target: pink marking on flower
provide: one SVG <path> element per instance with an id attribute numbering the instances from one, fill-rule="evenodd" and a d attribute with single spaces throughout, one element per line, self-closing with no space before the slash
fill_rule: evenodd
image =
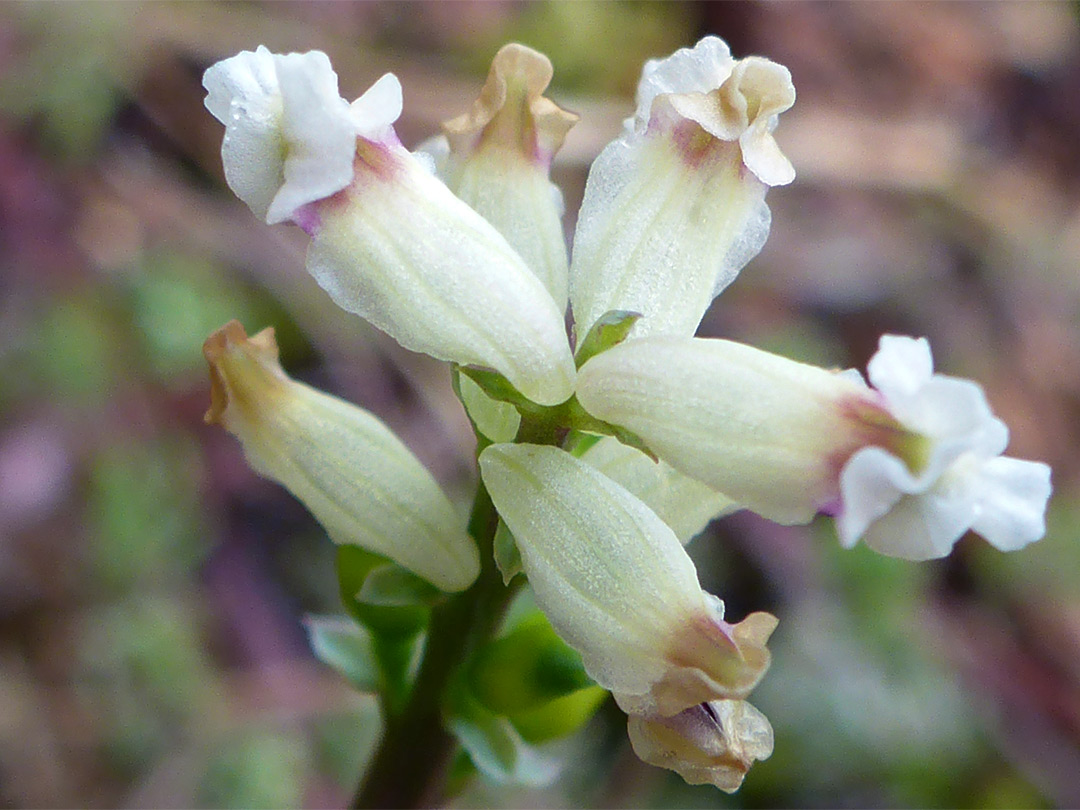
<path id="1" fill-rule="evenodd" d="M 742 160 L 740 147 L 737 141 L 726 141 L 712 135 L 696 122 L 691 120 L 682 120 L 670 129 L 670 136 L 685 164 L 691 169 L 701 169 L 712 163 L 731 160 L 733 152 L 736 157 L 741 178 L 746 170 Z"/>
<path id="2" fill-rule="evenodd" d="M 819 507 L 818 512 L 829 517 L 837 517 L 843 511 L 843 502 L 841 497 L 838 496 Z"/>
<path id="3" fill-rule="evenodd" d="M 321 204 L 337 196 L 335 193 L 332 197 L 302 206 L 294 212 L 292 218 L 295 224 L 311 237 L 315 236 L 321 227 L 322 221 L 319 209 Z"/>

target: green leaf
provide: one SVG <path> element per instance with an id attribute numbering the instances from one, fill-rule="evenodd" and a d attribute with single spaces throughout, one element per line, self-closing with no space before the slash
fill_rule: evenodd
<path id="1" fill-rule="evenodd" d="M 380 666 L 382 676 L 381 693 L 384 708 L 389 715 L 396 715 L 406 706 L 416 677 L 426 636 L 422 634 L 403 637 L 376 635 L 373 639 L 375 654 Z"/>
<path id="2" fill-rule="evenodd" d="M 489 643 L 478 652 L 469 670 L 469 683 L 477 699 L 486 708 L 498 714 L 510 714 L 533 708 L 593 684 L 584 669 L 579 654 L 561 640 L 543 615 L 539 611 L 506 635 Z"/>
<path id="3" fill-rule="evenodd" d="M 318 658 L 341 674 L 360 691 L 375 692 L 380 691 L 381 679 L 380 667 L 370 633 L 363 627 L 343 617 L 308 615 L 303 621 L 313 650 Z"/>
<path id="4" fill-rule="evenodd" d="M 611 310 L 599 318 L 593 325 L 579 346 L 574 360 L 578 369 L 591 358 L 623 341 L 637 321 L 642 317 L 641 313 L 622 310 Z"/>
<path id="5" fill-rule="evenodd" d="M 337 548 L 337 568 L 341 598 L 351 616 L 370 631 L 373 651 L 379 667 L 381 693 L 386 711 L 392 715 L 405 705 L 414 680 L 425 629 L 430 618 L 430 608 L 422 604 L 391 605 L 366 602 L 358 598 L 370 576 L 374 575 L 377 581 L 370 588 L 378 597 L 392 590 L 391 583 L 398 575 L 388 573 L 376 574 L 379 569 L 391 565 L 385 558 L 356 546 L 342 545 Z"/>
<path id="6" fill-rule="evenodd" d="M 445 598 L 443 592 L 429 582 L 395 563 L 389 562 L 374 567 L 369 572 L 355 598 L 360 602 L 373 606 L 402 607 L 423 605 L 431 606 Z"/>
<path id="7" fill-rule="evenodd" d="M 525 741 L 534 744 L 538 744 L 563 737 L 575 732 L 585 725 L 594 715 L 609 693 L 600 686 L 593 685 L 575 691 L 533 708 L 520 712 L 511 714 L 508 718 Z"/>
<path id="8" fill-rule="evenodd" d="M 580 459 L 588 450 L 603 439 L 603 435 L 573 431 L 569 436 L 568 441 L 564 446 L 567 451 L 573 456 Z"/>
<path id="9" fill-rule="evenodd" d="M 341 545 L 337 547 L 336 564 L 341 599 L 349 614 L 377 635 L 390 637 L 407 638 L 413 637 L 426 627 L 431 610 L 423 604 L 396 605 L 374 604 L 358 598 L 369 576 L 375 569 L 392 564 L 385 558 L 354 545 Z M 382 586 L 376 585 L 372 587 L 377 596 Z"/>
<path id="10" fill-rule="evenodd" d="M 522 560 L 513 535 L 503 521 L 500 519 L 493 542 L 494 547 L 493 551 L 496 564 L 501 574 L 504 585 L 508 585 L 514 576 L 522 572 Z"/>
<path id="11" fill-rule="evenodd" d="M 515 388 L 506 377 L 494 370 L 478 366 L 469 365 L 455 366 L 460 373 L 473 381 L 488 396 L 494 400 L 510 403 L 515 406 L 522 415 L 544 412 L 548 410 L 528 399 Z"/>
<path id="12" fill-rule="evenodd" d="M 478 442 L 477 453 L 481 452 L 488 444 L 513 441 L 520 427 L 521 417 L 517 409 L 512 403 L 493 399 L 469 377 L 462 374 L 459 366 L 452 369 L 452 387 L 455 394 L 461 402 L 477 437 Z"/>
<path id="13" fill-rule="evenodd" d="M 486 709 L 470 694 L 464 681 L 459 679 L 451 689 L 445 726 L 455 736 L 479 771 L 495 782 L 540 787 L 550 784 L 558 774 L 559 764 L 553 759 L 542 754 L 524 740 L 509 720 Z"/>

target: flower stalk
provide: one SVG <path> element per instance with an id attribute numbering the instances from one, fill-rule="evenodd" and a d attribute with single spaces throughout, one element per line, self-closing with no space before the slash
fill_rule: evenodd
<path id="1" fill-rule="evenodd" d="M 443 699 L 454 672 L 481 644 L 492 636 L 521 579 L 505 587 L 494 562 L 493 547 L 498 518 L 487 490 L 480 480 L 467 527 L 481 553 L 481 572 L 472 586 L 433 609 L 422 660 L 408 701 L 400 711 L 392 714 L 384 711 L 384 733 L 350 805 L 354 808 L 406 808 L 438 805 L 442 802 L 447 769 L 457 742 L 444 727 L 442 712 Z"/>

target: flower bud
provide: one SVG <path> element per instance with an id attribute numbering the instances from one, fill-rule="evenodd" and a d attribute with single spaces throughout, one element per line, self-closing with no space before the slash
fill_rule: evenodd
<path id="1" fill-rule="evenodd" d="M 703 702 L 719 698 L 741 698 L 750 692 L 768 668 L 769 654 L 765 644 L 777 621 L 770 614 L 756 613 L 733 625 L 723 621 L 723 603 L 701 590 L 694 565 L 673 533 L 646 505 L 591 466 L 552 446 L 502 444 L 489 447 L 479 456 L 482 477 L 498 511 L 514 535 L 535 599 L 561 637 L 581 654 L 585 670 L 600 685 L 612 691 L 624 711 L 669 716 Z"/>
<path id="2" fill-rule="evenodd" d="M 284 485 L 309 508 L 335 542 L 355 544 L 385 556 L 442 589 L 455 592 L 467 588 L 479 573 L 479 554 L 455 510 L 428 471 L 383 423 L 366 411 L 287 378 L 278 361 L 278 352 L 272 328 L 248 338 L 239 322 L 233 321 L 210 336 L 203 347 L 210 368 L 212 404 L 205 421 L 222 425 L 241 441 L 247 460 L 256 471 Z"/>
<path id="3" fill-rule="evenodd" d="M 563 212 L 561 193 L 548 177 L 552 158 L 579 117 L 563 110 L 542 95 L 552 79 L 552 65 L 545 55 L 519 44 L 507 44 L 495 56 L 485 85 L 470 111 L 443 124 L 444 136 L 429 147 L 438 164 L 439 174 L 453 192 L 496 227 L 542 281 L 561 311 L 565 309 L 567 298 L 567 249 L 561 221 Z"/>
<path id="4" fill-rule="evenodd" d="M 686 544 L 703 530 L 710 521 L 737 510 L 739 506 L 725 495 L 697 480 L 681 473 L 662 461 L 654 461 L 644 454 L 612 437 L 603 437 L 579 457 L 626 489 L 653 510 L 673 531 L 681 543 Z"/>
<path id="5" fill-rule="evenodd" d="M 577 227 L 571 267 L 571 301 L 578 335 L 584 335 L 597 319 L 612 309 L 643 313 L 632 334 L 638 337 L 654 334 L 692 336 L 711 301 L 760 250 L 769 232 L 770 214 L 764 200 L 768 186 L 790 183 L 795 173 L 771 135 L 779 114 L 793 105 L 795 94 L 788 69 L 757 56 L 735 61 L 723 40 L 708 36 L 691 49 L 682 49 L 665 60 L 647 62 L 638 88 L 636 117 L 626 122 L 626 132 L 602 151 L 590 170 Z"/>
<path id="6" fill-rule="evenodd" d="M 730 794 L 737 790 L 754 761 L 767 759 L 773 751 L 773 731 L 766 717 L 749 703 L 739 700 L 718 700 L 692 707 L 670 717 L 630 715 L 627 732 L 636 755 L 647 763 L 676 771 L 688 784 L 711 784 Z"/>

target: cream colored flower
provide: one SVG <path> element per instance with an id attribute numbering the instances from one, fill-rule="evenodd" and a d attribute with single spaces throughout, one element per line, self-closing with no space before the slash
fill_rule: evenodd
<path id="1" fill-rule="evenodd" d="M 980 387 L 972 382 L 934 374 L 927 341 L 886 335 L 869 366 L 870 388 L 856 372 L 830 372 L 729 341 L 691 338 L 647 338 L 625 342 L 589 360 L 580 370 L 576 397 L 591 415 L 634 432 L 658 457 L 764 516 L 783 522 L 806 522 L 820 511 L 837 514 L 841 542 L 851 547 L 860 537 L 881 553 L 917 560 L 945 556 L 967 529 L 973 529 L 1002 550 L 1014 550 L 1040 538 L 1045 532 L 1044 514 L 1051 489 L 1049 466 L 1000 456 L 1008 442 L 1008 428 L 992 414 Z"/>
<path id="2" fill-rule="evenodd" d="M 323 53 L 276 55 L 260 47 L 214 65 L 206 72 L 207 106 L 226 126 L 223 158 L 231 188 L 269 223 L 293 219 L 313 237 L 307 256 L 307 268 L 338 305 L 367 319 L 409 349 L 465 365 L 473 364 L 496 369 L 527 397 L 546 406 L 565 401 L 572 392 L 574 367 L 564 328 L 563 311 L 519 255 L 490 223 L 453 194 L 401 145 L 392 126 L 403 109 L 398 80 L 388 73 L 350 106 L 337 95 L 337 79 Z"/>
<path id="3" fill-rule="evenodd" d="M 481 474 L 496 507 L 514 536 L 536 600 L 562 638 L 581 654 L 586 671 L 630 713 L 670 716 L 708 700 L 746 697 L 763 675 L 771 659 L 765 644 L 777 621 L 767 613 L 754 613 L 735 625 L 724 620 L 723 603 L 701 590 L 693 563 L 674 534 L 646 505 L 590 465 L 553 446 L 502 444 L 489 447 L 480 456 Z"/>
<path id="4" fill-rule="evenodd" d="M 281 483 L 308 507 L 335 542 L 358 545 L 383 555 L 448 592 L 467 588 L 480 572 L 477 548 L 454 509 L 428 471 L 384 424 L 370 413 L 290 379 L 281 368 L 272 328 L 249 337 L 235 320 L 208 337 L 203 350 L 210 367 L 212 404 L 205 421 L 223 425 L 240 440 L 249 464 L 261 474 Z"/>
<path id="5" fill-rule="evenodd" d="M 571 300 L 578 336 L 583 336 L 597 319 L 610 310 L 637 311 L 643 315 L 631 334 L 692 336 L 709 304 L 760 250 L 769 232 L 770 214 L 764 200 L 767 187 L 791 182 L 795 174 L 771 135 L 779 114 L 794 104 L 795 94 L 787 68 L 757 57 L 735 61 L 722 40 L 708 36 L 691 49 L 682 49 L 666 59 L 647 63 L 639 85 L 637 110 L 622 136 L 607 146 L 591 167 L 575 236 L 571 269 Z"/>

